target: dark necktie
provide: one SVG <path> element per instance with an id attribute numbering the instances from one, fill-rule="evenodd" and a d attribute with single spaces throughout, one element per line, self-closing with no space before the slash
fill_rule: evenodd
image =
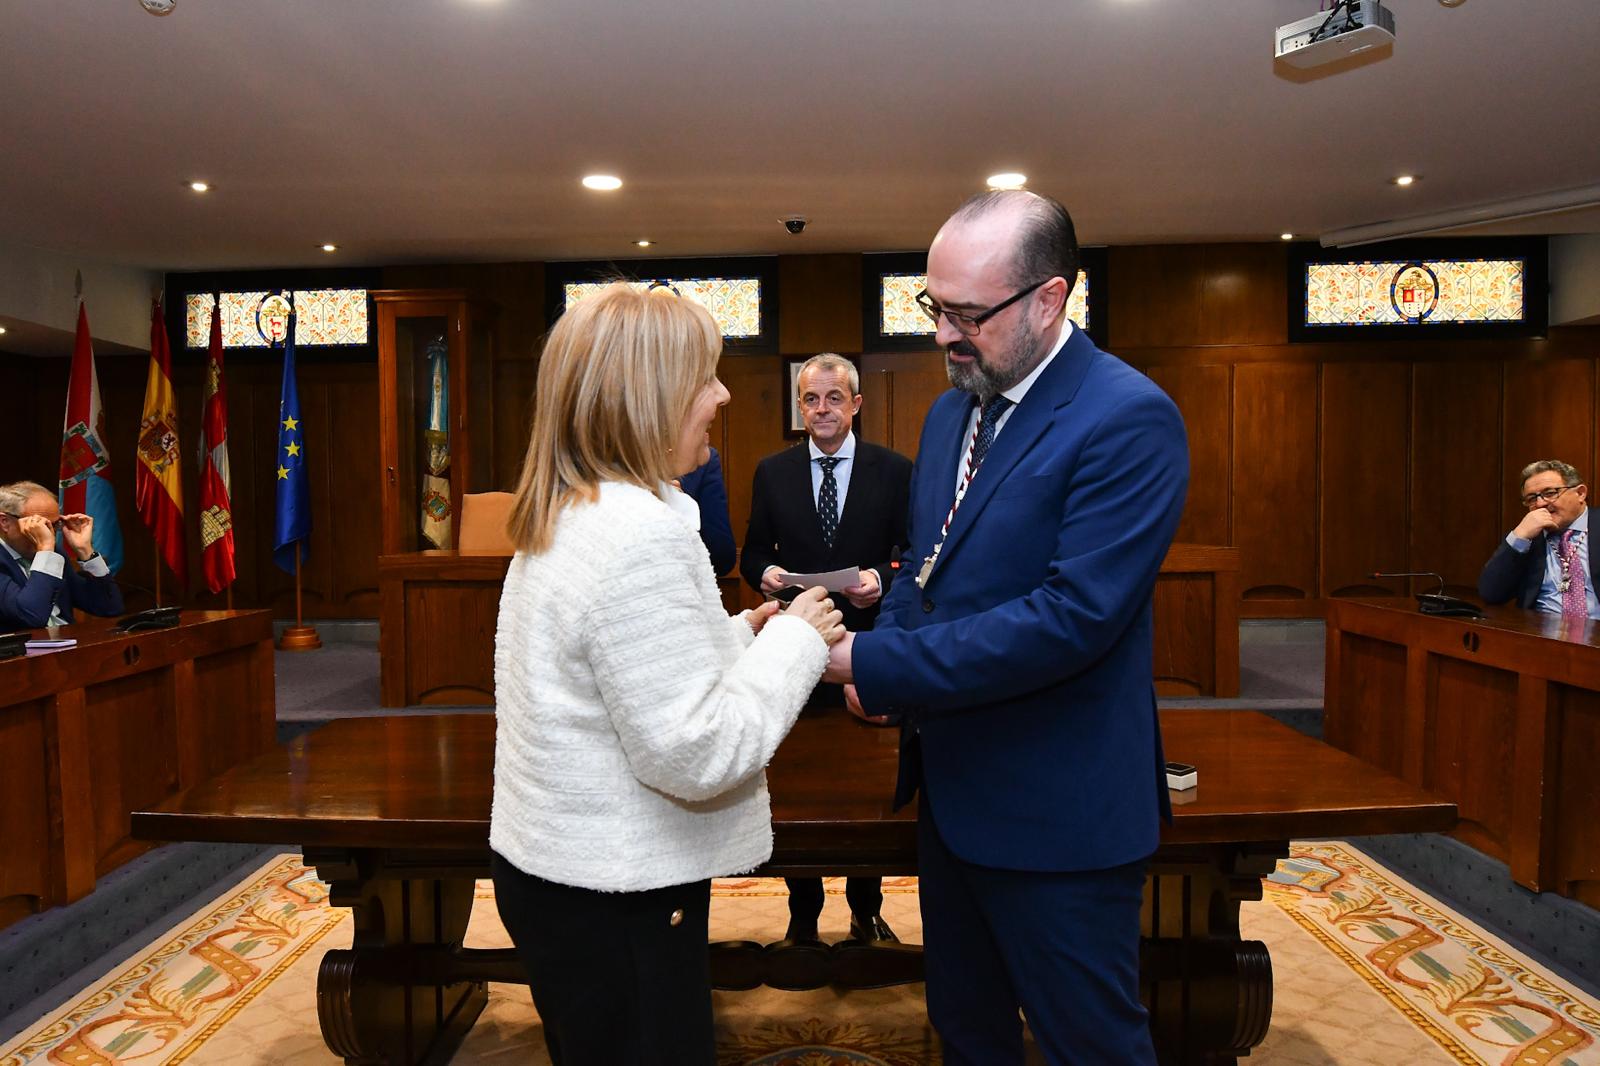
<path id="1" fill-rule="evenodd" d="M 838 524 L 838 488 L 834 468 L 843 460 L 839 457 L 822 456 L 816 460 L 821 466 L 823 473 L 817 504 L 818 515 L 820 520 L 824 542 L 827 547 L 832 547 Z"/>
<path id="2" fill-rule="evenodd" d="M 973 445 L 969 465 L 970 470 L 975 472 L 982 462 L 996 435 L 998 421 L 1012 402 L 1002 395 L 995 395 L 984 402 L 981 408 L 977 435 Z"/>

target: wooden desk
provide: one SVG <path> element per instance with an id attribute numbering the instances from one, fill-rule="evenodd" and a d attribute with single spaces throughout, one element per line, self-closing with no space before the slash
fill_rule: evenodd
<path id="1" fill-rule="evenodd" d="M 354 908 L 353 949 L 328 952 L 318 978 L 318 1014 L 329 1048 L 353 1062 L 444 1062 L 486 1002 L 485 981 L 522 981 L 513 954 L 461 949 L 473 896 L 473 878 L 487 875 L 494 722 L 488 714 L 339 720 L 133 817 L 136 832 L 149 838 L 304 844 L 306 858 L 331 885 L 332 904 Z M 1167 753 L 1200 767 L 1200 787 L 1182 795 L 1151 869 L 1144 912 L 1146 949 L 1142 981 L 1165 1062 L 1231 1062 L 1261 1040 L 1271 1015 L 1271 965 L 1264 945 L 1239 939 L 1238 903 L 1261 898 L 1260 878 L 1286 853 L 1289 837 L 1444 830 L 1454 823 L 1453 806 L 1254 712 L 1168 711 L 1161 716 Z M 764 874 L 915 873 L 915 809 L 889 810 L 898 745 L 896 730 L 874 729 L 836 709 L 800 719 L 769 770 L 776 848 Z"/>
<path id="2" fill-rule="evenodd" d="M 1456 837 L 1509 865 L 1513 879 L 1532 890 L 1557 892 L 1600 908 L 1600 628 L 1592 622 L 1573 632 L 1564 629 L 1558 616 L 1506 607 L 1487 608 L 1487 618 L 1478 621 L 1422 615 L 1413 606 L 1381 601 L 1332 601 L 1327 617 L 1325 732 L 1329 742 L 1459 805 L 1461 818 Z"/>
<path id="3" fill-rule="evenodd" d="M 434 550 L 379 557 L 381 704 L 384 708 L 424 704 L 493 705 L 493 648 L 500 590 L 511 557 L 503 555 Z M 1155 591 L 1154 681 L 1159 695 L 1236 697 L 1239 689 L 1239 553 L 1237 548 L 1175 543 L 1164 560 Z"/>
<path id="4" fill-rule="evenodd" d="M 0 928 L 38 910 L 79 899 L 92 891 L 97 878 L 151 846 L 130 836 L 129 812 L 155 803 L 268 749 L 274 742 L 275 719 L 271 621 L 269 612 L 184 611 L 177 628 L 122 635 L 111 632 L 112 620 L 91 618 L 49 633 L 76 638 L 77 647 L 0 661 L 0 878 Z"/>

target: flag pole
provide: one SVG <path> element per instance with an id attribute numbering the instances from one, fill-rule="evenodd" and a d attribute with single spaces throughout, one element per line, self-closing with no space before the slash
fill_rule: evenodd
<path id="1" fill-rule="evenodd" d="M 155 565 L 155 577 L 154 586 L 155 606 L 160 608 L 162 597 L 162 584 L 161 573 L 162 561 L 159 543 L 154 546 L 153 550 Z"/>
<path id="2" fill-rule="evenodd" d="M 308 651 L 320 648 L 322 643 L 315 627 L 304 624 L 302 595 L 301 562 L 302 543 L 296 542 L 294 547 L 295 553 L 295 588 L 296 624 L 285 628 L 277 643 L 277 649 L 285 651 Z"/>

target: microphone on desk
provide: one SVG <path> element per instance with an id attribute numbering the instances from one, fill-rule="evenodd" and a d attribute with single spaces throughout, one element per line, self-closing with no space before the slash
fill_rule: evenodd
<path id="1" fill-rule="evenodd" d="M 1444 594 L 1445 581 L 1439 573 L 1428 571 L 1410 571 L 1406 572 L 1373 572 L 1370 576 L 1374 578 L 1432 577 L 1438 582 L 1438 589 L 1431 593 L 1420 593 L 1416 595 L 1419 611 L 1425 614 L 1459 617 L 1484 618 L 1483 612 L 1471 602 Z"/>

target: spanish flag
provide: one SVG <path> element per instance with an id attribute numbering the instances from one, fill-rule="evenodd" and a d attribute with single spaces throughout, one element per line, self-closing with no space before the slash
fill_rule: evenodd
<path id="1" fill-rule="evenodd" d="M 187 560 L 183 528 L 178 429 L 171 369 L 171 354 L 159 299 L 153 302 L 151 334 L 151 354 L 137 449 L 136 486 L 136 505 L 142 519 L 152 532 L 160 554 L 182 587 L 187 585 Z"/>

